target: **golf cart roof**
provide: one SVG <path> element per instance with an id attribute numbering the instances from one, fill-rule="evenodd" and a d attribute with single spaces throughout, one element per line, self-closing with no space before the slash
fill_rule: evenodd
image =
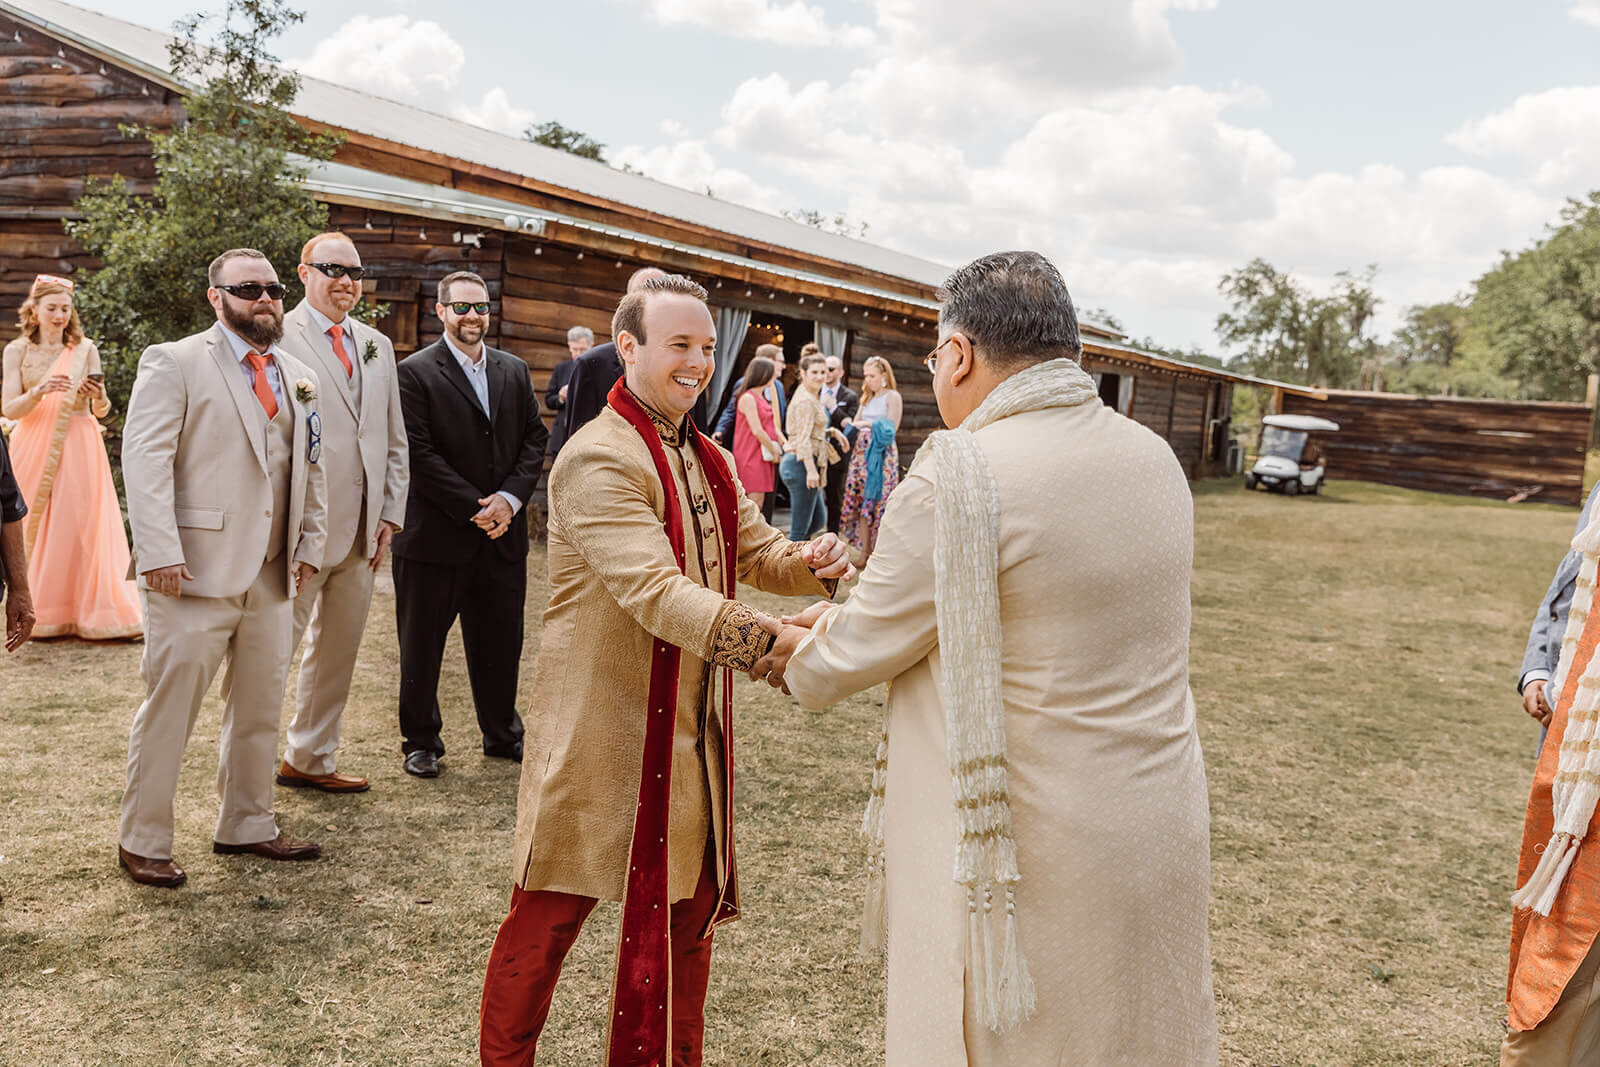
<path id="1" fill-rule="evenodd" d="M 1262 417 L 1262 424 L 1291 430 L 1310 431 L 1336 431 L 1340 428 L 1338 423 L 1321 417 L 1297 414 L 1272 414 Z"/>

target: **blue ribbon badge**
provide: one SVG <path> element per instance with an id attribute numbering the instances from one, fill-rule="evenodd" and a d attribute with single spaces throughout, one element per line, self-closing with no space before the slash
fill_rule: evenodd
<path id="1" fill-rule="evenodd" d="M 308 462 L 312 464 L 319 464 L 321 452 L 321 426 L 319 413 L 311 410 L 308 414 L 307 424 L 309 435 L 307 453 Z"/>

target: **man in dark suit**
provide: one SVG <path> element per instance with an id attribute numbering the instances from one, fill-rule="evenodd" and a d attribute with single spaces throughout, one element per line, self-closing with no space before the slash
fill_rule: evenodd
<path id="1" fill-rule="evenodd" d="M 557 436 L 563 443 L 606 408 L 610 390 L 623 375 L 622 365 L 614 343 L 608 342 L 591 349 L 573 362 L 564 412 L 558 421 Z M 664 277 L 667 273 L 659 268 L 647 267 L 634 272 L 627 283 L 627 292 L 634 292 L 646 281 L 654 277 Z"/>
<path id="2" fill-rule="evenodd" d="M 521 761 L 523 726 L 515 706 L 521 652 L 529 534 L 520 512 L 537 487 L 548 437 L 524 361 L 483 343 L 489 324 L 489 293 L 480 276 L 461 270 L 440 281 L 436 311 L 445 329 L 443 338 L 398 363 L 398 380 L 410 449 L 411 478 L 404 526 L 392 543 L 398 636 L 401 651 L 399 713 L 406 772 L 419 777 L 438 777 L 443 747 L 437 688 L 446 636 L 459 615 L 470 683 L 486 755 Z"/>
<path id="3" fill-rule="evenodd" d="M 853 425 L 849 425 L 859 411 L 860 395 L 845 384 L 842 357 L 830 354 L 826 359 L 827 375 L 822 395 L 824 406 L 828 410 L 830 428 L 841 431 L 853 448 L 856 435 Z M 844 456 L 843 462 L 830 464 L 827 471 L 825 498 L 828 531 L 838 533 L 843 490 L 849 464 L 849 456 Z"/>
<path id="4" fill-rule="evenodd" d="M 568 330 L 569 358 L 563 360 L 554 367 L 545 394 L 545 406 L 555 414 L 548 451 L 552 457 L 558 453 L 565 440 L 565 425 L 564 414 L 571 380 L 576 361 L 594 346 L 594 334 L 590 328 L 576 324 Z"/>
<path id="5" fill-rule="evenodd" d="M 5 603 L 5 647 L 7 652 L 13 652 L 29 639 L 35 621 L 28 581 L 26 559 L 23 544 L 24 522 L 28 509 L 12 470 L 4 437 L 0 435 L 0 597 Z"/>

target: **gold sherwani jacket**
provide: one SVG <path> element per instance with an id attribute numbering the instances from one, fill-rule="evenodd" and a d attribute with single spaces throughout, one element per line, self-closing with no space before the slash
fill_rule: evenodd
<path id="1" fill-rule="evenodd" d="M 666 497 L 646 443 L 628 422 L 608 406 L 564 446 L 550 476 L 548 541 L 549 598 L 528 714 L 514 851 L 513 881 L 527 891 L 558 891 L 605 900 L 622 901 L 642 770 L 652 641 L 665 641 L 683 649 L 672 765 L 668 881 L 671 900 L 693 895 L 711 839 L 716 843 L 718 889 L 728 888 L 722 858 L 728 830 L 718 675 L 708 664 L 747 671 L 767 641 L 752 609 L 715 591 L 727 538 L 736 538 L 738 580 L 779 595 L 831 596 L 835 583 L 818 580 L 800 558 L 800 546 L 769 526 L 741 489 L 738 530 L 720 530 L 701 463 L 679 429 L 662 422 L 658 425 L 685 522 L 685 570 L 680 572 L 663 525 Z"/>

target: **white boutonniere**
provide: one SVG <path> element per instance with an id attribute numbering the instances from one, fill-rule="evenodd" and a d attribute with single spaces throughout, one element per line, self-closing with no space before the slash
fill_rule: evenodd
<path id="1" fill-rule="evenodd" d="M 295 383 L 294 387 L 296 399 L 302 403 L 307 403 L 315 399 L 316 393 L 314 384 L 309 378 L 300 378 Z"/>
<path id="2" fill-rule="evenodd" d="M 362 352 L 362 359 L 364 363 L 369 363 L 378 356 L 378 347 L 373 339 L 368 339 L 366 342 Z"/>

